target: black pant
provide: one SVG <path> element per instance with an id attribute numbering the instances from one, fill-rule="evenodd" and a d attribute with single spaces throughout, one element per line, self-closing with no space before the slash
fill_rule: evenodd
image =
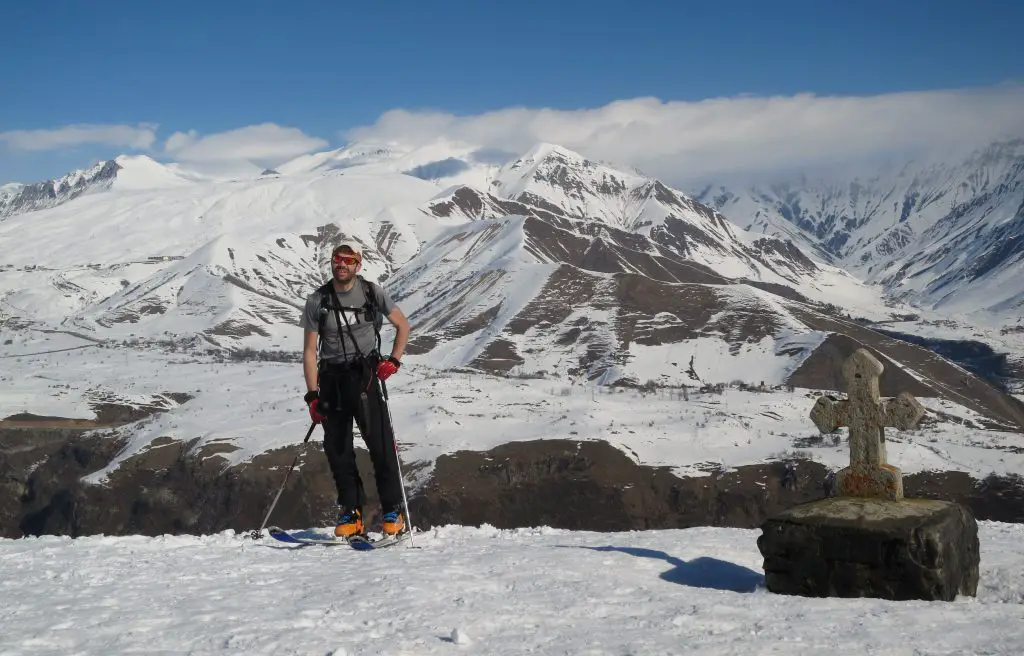
<path id="1" fill-rule="evenodd" d="M 324 423 L 324 448 L 336 485 L 339 505 L 345 509 L 362 508 L 366 501 L 362 481 L 358 471 L 354 448 L 353 418 L 358 426 L 370 455 L 374 470 L 376 486 L 383 511 L 401 510 L 402 498 L 398 461 L 393 431 L 380 387 L 381 383 L 374 374 L 378 359 L 372 358 L 358 359 L 350 365 L 321 364 L 319 380 L 321 407 L 328 406 Z"/>

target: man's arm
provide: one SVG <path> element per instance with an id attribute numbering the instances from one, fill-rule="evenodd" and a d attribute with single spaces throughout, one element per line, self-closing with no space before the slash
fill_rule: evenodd
<path id="1" fill-rule="evenodd" d="M 307 391 L 318 390 L 317 353 L 318 331 L 304 331 L 303 359 L 303 367 L 304 375 Z"/>
<path id="2" fill-rule="evenodd" d="M 410 332 L 410 323 L 399 307 L 395 306 L 391 313 L 387 315 L 388 321 L 395 326 L 396 332 L 391 355 L 395 359 L 400 360 L 405 350 L 408 340 Z"/>

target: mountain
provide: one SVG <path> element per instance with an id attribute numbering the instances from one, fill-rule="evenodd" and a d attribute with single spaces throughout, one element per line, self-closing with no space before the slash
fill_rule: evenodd
<path id="1" fill-rule="evenodd" d="M 52 208 L 13 215 L 0 224 L 0 242 L 11 255 L 0 279 L 0 303 L 12 325 L 73 332 L 101 343 L 173 344 L 227 351 L 295 352 L 297 316 L 306 295 L 327 275 L 327 254 L 338 241 L 352 242 L 365 253 L 365 274 L 384 282 L 414 323 L 410 360 L 442 369 L 469 368 L 492 373 L 555 377 L 606 384 L 792 384 L 834 388 L 843 382 L 815 375 L 810 362 L 825 367 L 836 350 L 850 350 L 837 336 L 851 334 L 914 373 L 888 373 L 884 386 L 924 378 L 919 393 L 972 396 L 966 404 L 996 422 L 1024 425 L 1024 414 L 960 369 L 906 349 L 848 320 L 897 320 L 912 308 L 884 302 L 879 291 L 807 253 L 791 241 L 742 230 L 722 214 L 659 181 L 595 161 L 554 144 L 540 144 L 500 166 L 480 160 L 479 149 L 441 145 L 411 149 L 354 144 L 344 149 L 294 160 L 275 168 L 278 174 L 224 181 L 185 176 L 180 168 L 144 158 L 118 158 L 115 174 L 104 189 Z M 53 238 L 42 248 L 19 241 L 29 223 L 46 226 Z M 439 179 L 416 174 L 428 169 L 447 173 Z M 485 190 L 466 184 L 466 180 L 487 180 Z"/>
<path id="2" fill-rule="evenodd" d="M 116 161 L 111 160 L 98 163 L 90 168 L 77 170 L 61 177 L 33 184 L 7 184 L 0 188 L 0 219 L 21 213 L 54 207 L 70 201 L 87 192 L 108 188 L 115 178 L 120 167 Z"/>
<path id="3" fill-rule="evenodd" d="M 174 164 L 162 164 L 146 156 L 120 156 L 112 160 L 102 161 L 87 169 L 77 170 L 58 178 L 28 185 L 13 183 L 0 186 L 0 220 L 19 214 L 57 207 L 86 194 L 95 193 L 111 190 L 124 191 L 179 187 L 206 180 L 205 177 Z"/>
<path id="4" fill-rule="evenodd" d="M 498 304 L 518 316 L 518 326 L 525 327 L 539 295 L 562 279 L 580 275 L 593 280 L 623 274 L 670 283 L 750 286 L 741 296 L 764 294 L 821 303 L 843 299 L 859 312 L 887 318 L 874 292 L 836 268 L 811 260 L 787 241 L 747 234 L 713 211 L 656 181 L 617 171 L 557 146 L 542 144 L 501 168 L 484 165 L 501 197 L 464 185 L 443 189 L 439 183 L 397 170 L 425 157 L 422 149 L 406 155 L 383 149 L 355 147 L 323 157 L 305 173 L 296 161 L 278 168 L 279 175 L 227 182 L 186 179 L 175 169 L 144 158 L 120 158 L 103 192 L 85 195 L 72 204 L 11 216 L 0 228 L 0 238 L 13 246 L 28 222 L 47 225 L 52 235 L 76 235 L 87 242 L 57 238 L 43 251 L 24 246 L 13 250 L 8 266 L 28 275 L 7 275 L 0 285 L 4 302 L 20 320 L 72 328 L 99 339 L 181 340 L 197 337 L 224 348 L 285 349 L 304 295 L 326 272 L 326 253 L 337 240 L 350 240 L 366 252 L 366 275 L 387 279 L 414 319 L 424 318 L 417 332 L 422 342 L 472 332 L 482 339 L 498 328 L 490 319 Z M 478 251 L 449 253 L 464 231 L 473 232 Z M 445 359 L 454 366 L 468 366 L 479 357 L 468 352 L 464 360 Z M 489 306 L 481 307 L 483 289 L 494 287 Z M 539 337 L 532 350 L 547 352 L 547 337 Z M 445 162 L 473 152 L 461 151 L 444 156 Z M 459 294 L 469 294 L 476 305 L 466 306 Z M 591 379 L 606 375 L 584 367 Z M 477 162 L 467 161 L 461 169 L 469 173 Z M 616 293 L 605 302 L 619 306 Z M 501 341 L 481 348 L 501 349 Z M 654 305 L 640 309 L 658 314 Z"/>
<path id="5" fill-rule="evenodd" d="M 892 297 L 947 314 L 968 314 L 975 321 L 996 326 L 1020 326 L 1024 312 L 1024 138 L 989 144 L 958 159 L 921 158 L 882 167 L 866 175 L 801 177 L 769 183 L 734 186 L 711 185 L 694 195 L 752 232 L 790 238 L 870 284 L 878 284 Z"/>
<path id="6" fill-rule="evenodd" d="M 302 401 L 299 316 L 305 297 L 327 277 L 329 250 L 343 240 L 364 251 L 364 275 L 385 285 L 411 319 L 414 332 L 400 373 L 388 381 L 414 523 L 420 527 L 455 522 L 509 526 L 546 524 L 603 530 L 716 524 L 754 526 L 781 508 L 820 496 L 829 472 L 849 461 L 848 447 L 819 433 L 807 416 L 816 396 L 846 389 L 838 373 L 844 358 L 863 345 L 884 362 L 880 393 L 912 392 L 928 410 L 920 428 L 889 435 L 888 456 L 907 472 L 907 495 L 942 493 L 969 505 L 979 518 L 1020 519 L 1020 486 L 1012 476 L 1024 466 L 1024 405 L 932 348 L 891 334 L 912 326 L 964 337 L 940 312 L 920 313 L 860 281 L 804 242 L 743 229 L 722 213 L 660 181 L 545 143 L 513 157 L 461 143 L 423 146 L 357 144 L 232 176 L 215 177 L 143 157 L 117 157 L 106 179 L 73 177 L 61 187 L 84 190 L 49 206 L 18 205 L 0 223 L 0 470 L 0 535 L 191 532 L 257 528 L 288 464 L 302 462 L 275 510 L 274 524 L 310 526 L 332 521 L 336 494 L 315 440 Z"/>
<path id="7" fill-rule="evenodd" d="M 491 150 L 467 143 L 439 139 L 431 144 L 414 147 L 410 147 L 395 143 L 359 142 L 334 150 L 300 156 L 276 168 L 279 172 L 286 175 L 297 175 L 348 170 L 357 170 L 362 174 L 382 174 L 399 173 L 440 184 L 470 184 L 486 190 L 494 174 L 513 154 Z"/>
<path id="8" fill-rule="evenodd" d="M 210 343 L 284 348 L 281 335 L 292 331 L 303 295 L 324 273 L 326 240 L 349 238 L 367 250 L 367 274 L 377 278 L 394 267 L 390 259 L 407 260 L 431 234 L 429 222 L 422 221 L 415 207 L 437 193 L 433 184 L 403 175 L 310 175 L 303 177 L 268 176 L 242 181 L 212 182 L 186 179 L 148 159 L 120 160 L 117 176 L 103 193 L 87 194 L 55 208 L 14 215 L 0 224 L 0 242 L 8 255 L 5 275 L 0 276 L 0 304 L 18 320 L 40 326 L 78 330 L 96 339 L 121 340 L 128 338 L 147 340 L 190 339 L 198 336 Z M 51 238 L 43 242 L 24 242 L 29 226 L 45 225 Z"/>

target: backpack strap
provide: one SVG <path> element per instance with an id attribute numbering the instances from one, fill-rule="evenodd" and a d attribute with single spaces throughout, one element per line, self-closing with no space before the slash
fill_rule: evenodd
<path id="1" fill-rule="evenodd" d="M 339 336 L 344 346 L 344 340 L 341 336 L 342 331 L 341 320 L 338 316 L 340 308 L 336 307 L 336 303 L 331 302 L 331 298 L 337 298 L 334 292 L 333 281 L 329 280 L 316 290 L 320 295 L 320 306 L 318 318 L 319 349 L 322 353 L 323 335 L 327 319 L 333 311 L 338 322 Z M 383 316 L 380 312 L 373 283 L 360 276 L 358 277 L 363 289 L 365 300 L 362 310 L 366 321 L 373 324 L 376 341 L 376 352 L 380 354 L 381 342 L 380 330 L 383 323 Z M 346 319 L 346 328 L 348 323 Z"/>
<path id="2" fill-rule="evenodd" d="M 363 287 L 365 302 L 363 307 L 365 317 L 367 322 L 371 322 L 373 326 L 376 340 L 376 345 L 375 350 L 379 355 L 381 352 L 381 341 L 380 332 L 383 322 L 383 316 L 380 312 L 373 283 L 359 275 L 358 277 Z"/>
<path id="3" fill-rule="evenodd" d="M 315 291 L 320 295 L 318 317 L 318 353 L 323 353 L 324 328 L 326 324 L 327 317 L 329 316 L 331 307 L 329 301 L 331 290 L 332 281 L 329 280 Z"/>

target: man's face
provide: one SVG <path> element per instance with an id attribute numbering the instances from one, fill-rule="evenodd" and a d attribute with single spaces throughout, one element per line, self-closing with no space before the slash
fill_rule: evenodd
<path id="1" fill-rule="evenodd" d="M 334 277 L 340 282 L 344 283 L 349 281 L 354 278 L 361 268 L 361 262 L 359 257 L 343 253 L 338 253 L 333 256 L 332 261 L 332 269 Z"/>

